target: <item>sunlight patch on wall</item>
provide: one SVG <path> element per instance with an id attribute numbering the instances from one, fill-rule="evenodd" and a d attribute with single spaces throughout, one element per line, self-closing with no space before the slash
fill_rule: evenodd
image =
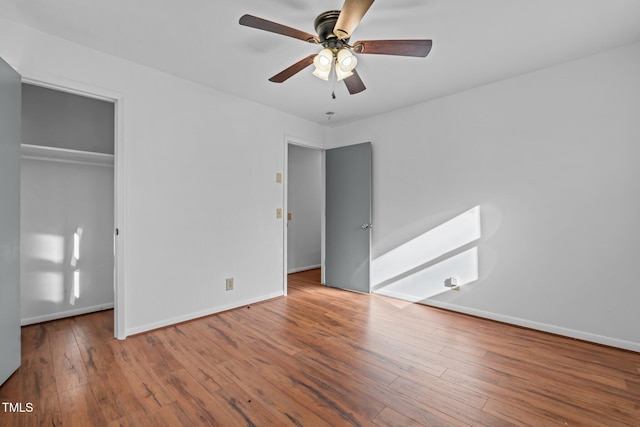
<path id="1" fill-rule="evenodd" d="M 373 259 L 371 268 L 372 288 L 382 285 L 413 271 L 440 257 L 476 240 L 481 238 L 480 205 L 469 210 L 378 257 Z M 441 281 L 445 279 L 444 275 Z"/>
<path id="2" fill-rule="evenodd" d="M 22 264 L 32 266 L 22 273 L 21 282 L 29 284 L 21 287 L 22 291 L 35 295 L 38 300 L 54 303 L 59 303 L 63 301 L 65 296 L 63 266 L 65 258 L 65 236 L 45 233 L 30 233 L 23 236 L 21 242 L 21 252 Z"/>
<path id="3" fill-rule="evenodd" d="M 83 232 L 83 228 L 82 227 L 78 227 L 76 232 L 74 233 L 73 240 L 73 255 L 71 261 L 71 265 L 72 267 L 76 267 L 78 260 L 79 262 L 80 256 L 80 243 L 82 236 Z"/>
<path id="4" fill-rule="evenodd" d="M 69 303 L 74 306 L 77 298 L 78 299 L 80 295 L 80 271 L 76 269 L 73 273 L 73 292 L 70 293 Z"/>
<path id="5" fill-rule="evenodd" d="M 403 277 L 377 290 L 375 293 L 414 302 L 418 302 L 434 296 L 441 293 L 450 291 L 443 286 L 444 278 L 454 276 L 458 278 L 458 285 L 464 285 L 478 280 L 478 248 L 474 247 L 461 253 L 451 257 L 424 269 Z"/>
<path id="6" fill-rule="evenodd" d="M 83 232 L 83 227 L 78 227 L 73 237 L 73 253 L 72 258 L 70 263 L 73 268 L 76 268 L 73 272 L 73 292 L 70 293 L 70 297 L 69 302 L 71 305 L 75 305 L 76 299 L 80 298 L 80 271 L 77 267 L 78 262 L 80 259 L 80 245 Z"/>
<path id="7" fill-rule="evenodd" d="M 50 234 L 38 233 L 33 233 L 24 237 L 21 243 L 24 256 L 29 259 L 47 261 L 56 264 L 60 264 L 64 261 L 65 255 L 64 245 L 66 244 L 63 236 Z"/>
<path id="8" fill-rule="evenodd" d="M 22 278 L 31 284 L 29 292 L 33 292 L 37 297 L 38 300 L 51 302 L 54 303 L 59 303 L 63 301 L 65 292 L 64 291 L 64 277 L 62 273 L 50 271 L 51 272 L 42 272 L 32 273 Z"/>
<path id="9" fill-rule="evenodd" d="M 75 306 L 76 300 L 80 298 L 80 290 L 81 286 L 80 273 L 78 266 L 81 254 L 81 243 L 83 232 L 83 227 L 77 227 L 76 231 L 66 240 L 64 236 L 44 233 L 29 233 L 22 238 L 21 257 L 26 268 L 21 279 L 21 289 L 28 294 L 35 300 L 60 303 L 68 296 L 69 303 Z M 66 241 L 73 242 L 73 248 L 65 248 Z"/>

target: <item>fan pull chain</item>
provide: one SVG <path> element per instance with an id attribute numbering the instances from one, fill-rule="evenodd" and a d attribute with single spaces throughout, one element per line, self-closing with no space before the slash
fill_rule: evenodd
<path id="1" fill-rule="evenodd" d="M 335 68 L 336 64 L 335 63 L 331 70 L 333 78 L 332 79 L 333 86 L 332 91 L 332 99 L 336 99 L 335 90 L 337 79 L 337 74 L 335 70 Z"/>

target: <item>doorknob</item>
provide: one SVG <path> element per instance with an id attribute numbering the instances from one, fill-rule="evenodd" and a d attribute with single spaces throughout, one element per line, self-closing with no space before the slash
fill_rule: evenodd
<path id="1" fill-rule="evenodd" d="M 361 226 L 361 227 L 363 230 L 372 229 L 373 227 L 374 226 L 370 223 L 363 223 Z"/>

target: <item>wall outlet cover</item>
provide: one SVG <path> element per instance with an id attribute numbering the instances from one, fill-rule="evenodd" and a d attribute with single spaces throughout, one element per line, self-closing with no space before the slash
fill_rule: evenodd
<path id="1" fill-rule="evenodd" d="M 445 278 L 444 285 L 446 287 L 450 287 L 452 288 L 458 286 L 458 282 L 456 277 L 451 277 L 446 279 Z"/>

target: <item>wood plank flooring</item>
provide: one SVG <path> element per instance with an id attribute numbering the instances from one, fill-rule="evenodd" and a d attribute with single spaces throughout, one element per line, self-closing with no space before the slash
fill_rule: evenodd
<path id="1" fill-rule="evenodd" d="M 0 426 L 11 426 L 404 426 L 640 426 L 640 354 L 623 351 L 378 296 L 363 295 L 319 286 L 319 270 L 290 275 L 288 296 L 127 338 L 124 342 L 113 339 L 113 311 L 106 311 L 22 328 L 23 365 L 0 389 L 0 401 L 33 405 L 33 412 L 12 413 L 0 406 Z"/>

